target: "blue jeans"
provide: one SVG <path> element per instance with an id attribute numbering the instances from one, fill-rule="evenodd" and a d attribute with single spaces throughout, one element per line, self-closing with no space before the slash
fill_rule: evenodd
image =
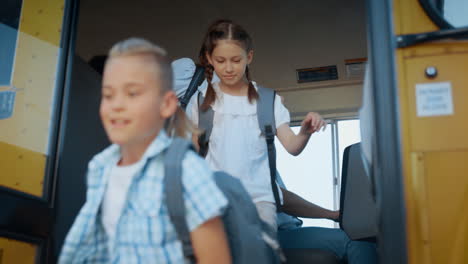
<path id="1" fill-rule="evenodd" d="M 340 260 L 346 260 L 348 264 L 373 264 L 377 262 L 376 244 L 371 242 L 351 240 L 343 230 L 339 229 L 315 227 L 299 227 L 286 230 L 279 230 L 278 235 L 280 243 L 283 248 L 307 248 L 322 249 L 330 251 L 337 255 Z"/>

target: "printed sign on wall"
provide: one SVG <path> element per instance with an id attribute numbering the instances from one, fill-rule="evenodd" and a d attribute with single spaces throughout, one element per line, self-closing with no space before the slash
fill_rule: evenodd
<path id="1" fill-rule="evenodd" d="M 450 82 L 441 82 L 435 83 L 416 84 L 416 94 L 417 116 L 420 117 L 438 116 L 449 115 L 453 115 L 454 111 L 452 93 L 452 87 Z"/>

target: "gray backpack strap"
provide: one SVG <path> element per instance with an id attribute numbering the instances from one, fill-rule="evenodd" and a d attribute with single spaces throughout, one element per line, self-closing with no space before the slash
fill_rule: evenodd
<path id="1" fill-rule="evenodd" d="M 180 138 L 174 138 L 173 141 L 165 153 L 164 162 L 164 193 L 166 200 L 166 207 L 167 207 L 170 219 L 176 230 L 178 237 L 182 244 L 183 253 L 186 261 L 186 263 L 195 263 L 195 257 L 190 238 L 190 232 L 186 222 L 185 205 L 183 195 L 182 170 L 182 162 L 187 150 L 191 148 L 190 142 Z"/>
<path id="2" fill-rule="evenodd" d="M 267 127 L 271 126 L 271 133 L 273 134 L 273 138 L 276 134 L 276 129 L 274 113 L 274 104 L 276 92 L 272 89 L 263 87 L 258 85 L 258 91 L 259 97 L 257 105 L 257 113 L 259 126 L 262 134 L 267 135 Z"/>
<path id="3" fill-rule="evenodd" d="M 281 211 L 281 202 L 279 196 L 278 189 L 276 183 L 276 151 L 274 143 L 274 139 L 276 134 L 276 129 L 274 111 L 274 103 L 276 94 L 274 90 L 260 86 L 258 86 L 258 90 L 259 98 L 257 104 L 257 117 L 260 129 L 266 140 L 268 151 L 268 156 L 270 172 L 271 187 L 273 192 L 278 213 Z"/>
<path id="4" fill-rule="evenodd" d="M 200 147 L 199 154 L 204 158 L 207 154 L 209 141 L 213 126 L 214 114 L 214 110 L 210 107 L 208 110 L 204 111 L 201 110 L 200 107 L 204 100 L 204 95 L 200 92 L 198 92 L 198 96 L 197 100 L 198 104 L 198 127 L 204 131 L 202 135 L 200 136 L 198 140 L 199 146 Z"/>

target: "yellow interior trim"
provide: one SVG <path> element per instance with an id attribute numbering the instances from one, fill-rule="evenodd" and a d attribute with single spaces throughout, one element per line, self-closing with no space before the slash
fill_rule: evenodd
<path id="1" fill-rule="evenodd" d="M 0 167 L 2 171 L 0 174 L 0 185 L 9 188 L 41 197 L 42 195 L 44 182 L 43 179 L 45 173 L 46 155 L 5 143 L 0 142 Z"/>
<path id="2" fill-rule="evenodd" d="M 0 264 L 18 263 L 25 264 L 34 264 L 37 252 L 38 247 L 35 245 L 6 238 L 0 237 Z"/>
<path id="3" fill-rule="evenodd" d="M 64 10 L 64 0 L 23 0 L 21 23 L 20 30 L 24 33 L 28 34 L 58 47 L 60 43 Z"/>

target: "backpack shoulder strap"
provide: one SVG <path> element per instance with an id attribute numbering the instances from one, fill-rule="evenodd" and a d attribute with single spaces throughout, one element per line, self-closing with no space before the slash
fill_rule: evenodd
<path id="1" fill-rule="evenodd" d="M 204 74 L 205 70 L 204 66 L 196 65 L 196 69 L 187 89 L 184 95 L 181 99 L 180 101 L 181 107 L 185 110 L 190 100 L 190 99 L 197 90 L 198 87 L 200 86 L 204 79 Z"/>
<path id="2" fill-rule="evenodd" d="M 204 100 L 204 96 L 203 96 L 202 92 L 198 92 L 198 96 L 197 100 L 198 104 L 198 127 L 203 130 L 203 134 L 199 137 L 198 141 L 199 145 L 200 148 L 199 153 L 202 157 L 205 157 L 208 151 L 208 145 L 211 133 L 213 128 L 214 112 L 212 108 L 208 108 L 208 110 L 204 111 L 201 110 L 200 107 Z"/>
<path id="3" fill-rule="evenodd" d="M 195 263 L 195 257 L 190 238 L 190 232 L 186 221 L 185 206 L 183 195 L 182 170 L 182 162 L 186 152 L 192 147 L 189 141 L 179 138 L 174 138 L 172 143 L 166 151 L 164 159 L 164 195 L 166 199 L 166 205 L 171 221 L 174 226 L 179 239 L 182 243 L 183 253 L 187 263 Z"/>
<path id="4" fill-rule="evenodd" d="M 276 134 L 276 129 L 274 111 L 274 103 L 276 94 L 274 90 L 260 86 L 258 86 L 258 90 L 259 98 L 257 102 L 257 116 L 259 127 L 266 140 L 268 152 L 268 156 L 270 172 L 270 178 L 271 186 L 274 197 L 278 213 L 281 211 L 281 203 L 278 190 L 276 183 L 276 151 L 274 143 L 274 138 Z"/>
<path id="5" fill-rule="evenodd" d="M 268 127 L 271 127 L 271 133 L 276 136 L 276 129 L 274 113 L 274 104 L 276 92 L 272 89 L 263 87 L 258 85 L 258 90 L 259 98 L 257 104 L 257 113 L 259 126 L 261 131 L 263 135 L 269 134 Z"/>

